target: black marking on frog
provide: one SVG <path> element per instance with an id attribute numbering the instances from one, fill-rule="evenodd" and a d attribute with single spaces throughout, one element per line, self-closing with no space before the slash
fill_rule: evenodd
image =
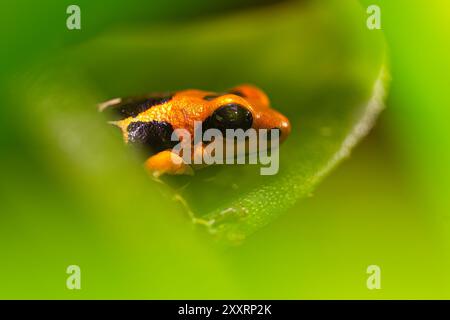
<path id="1" fill-rule="evenodd" d="M 144 122 L 138 121 L 136 122 L 132 122 L 127 126 L 128 138 L 128 143 L 132 145 L 137 146 L 151 153 L 155 153 L 172 148 L 179 142 L 170 140 L 174 129 L 170 123 L 163 121 L 156 121 Z"/>
<path id="2" fill-rule="evenodd" d="M 110 119 L 115 121 L 122 120 L 129 117 L 135 117 L 152 107 L 166 103 L 172 99 L 173 95 L 169 94 L 170 95 L 159 95 L 147 96 L 136 98 L 126 98 L 122 99 L 120 103 L 107 107 L 104 111 Z"/>

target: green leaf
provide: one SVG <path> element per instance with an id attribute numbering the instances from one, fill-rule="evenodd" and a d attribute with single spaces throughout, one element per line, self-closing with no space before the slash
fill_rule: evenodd
<path id="1" fill-rule="evenodd" d="M 92 201 L 127 210 L 123 203 L 124 199 L 132 199 L 132 210 L 151 211 L 152 219 L 169 220 L 156 216 L 177 210 L 170 197 L 177 194 L 195 218 L 207 221 L 206 231 L 217 238 L 236 243 L 267 224 L 301 198 L 308 196 L 325 175 L 347 156 L 358 141 L 369 131 L 382 108 L 386 75 L 383 39 L 378 31 L 371 31 L 365 28 L 366 15 L 356 2 L 318 1 L 285 3 L 262 9 L 241 12 L 203 21 L 176 25 L 155 24 L 111 32 L 67 51 L 38 68 L 27 83 L 33 83 L 27 91 L 27 104 L 32 115 L 40 120 L 39 136 L 55 148 L 48 155 L 55 161 L 63 150 L 67 154 L 55 162 L 55 167 L 71 166 L 77 170 L 69 178 L 81 185 L 89 184 L 92 189 L 102 189 L 100 194 L 92 195 Z M 166 177 L 165 181 L 172 189 L 148 179 L 137 164 L 139 160 L 132 155 L 123 155 L 119 137 L 104 123 L 104 119 L 94 111 L 96 103 L 110 98 L 156 91 L 169 91 L 190 88 L 221 91 L 241 83 L 253 83 L 267 92 L 275 108 L 290 118 L 292 134 L 281 147 L 279 173 L 273 176 L 262 176 L 258 165 L 215 166 L 198 171 L 194 177 Z M 120 180 L 121 188 L 113 187 Z"/>

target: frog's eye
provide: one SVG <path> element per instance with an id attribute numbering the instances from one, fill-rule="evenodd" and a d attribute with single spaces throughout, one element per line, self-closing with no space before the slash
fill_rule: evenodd
<path id="1" fill-rule="evenodd" d="M 219 129 L 224 135 L 227 129 L 241 129 L 246 130 L 252 127 L 253 118 L 251 112 L 246 108 L 241 105 L 233 103 L 231 103 L 222 106 L 215 110 L 211 116 L 205 121 L 205 129 L 214 128 Z"/>

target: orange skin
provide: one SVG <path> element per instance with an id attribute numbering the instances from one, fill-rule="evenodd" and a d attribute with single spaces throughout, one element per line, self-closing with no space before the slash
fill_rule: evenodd
<path id="1" fill-rule="evenodd" d="M 245 84 L 232 88 L 229 92 L 240 92 L 244 97 L 231 93 L 221 95 L 208 101 L 203 98 L 208 95 L 214 95 L 217 93 L 192 89 L 180 91 L 175 94 L 170 101 L 144 111 L 135 117 L 130 117 L 119 121 L 111 122 L 121 128 L 126 143 L 128 138 L 126 129 L 131 122 L 165 121 L 171 124 L 174 130 L 179 129 L 187 129 L 193 137 L 194 133 L 194 121 L 204 122 L 218 107 L 231 103 L 237 103 L 247 108 L 252 114 L 253 119 L 252 128 L 257 129 L 265 129 L 280 128 L 280 142 L 284 141 L 290 133 L 291 128 L 289 120 L 283 115 L 270 107 L 270 103 L 266 94 L 254 86 Z M 169 149 L 158 153 L 148 158 L 145 164 L 147 169 L 151 171 L 156 178 L 162 174 L 193 174 L 193 170 L 190 165 L 183 163 L 175 164 L 172 160 L 173 155 Z"/>

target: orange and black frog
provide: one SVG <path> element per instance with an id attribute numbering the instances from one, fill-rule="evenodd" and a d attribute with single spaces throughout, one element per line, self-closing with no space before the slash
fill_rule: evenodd
<path id="1" fill-rule="evenodd" d="M 118 98 L 110 100 L 99 105 L 99 110 L 107 113 L 111 123 L 120 128 L 126 143 L 136 145 L 149 151 L 145 166 L 156 177 L 165 174 L 193 174 L 196 167 L 182 161 L 173 161 L 177 156 L 171 151 L 179 141 L 171 141 L 172 133 L 177 129 L 186 129 L 194 138 L 194 122 L 201 122 L 204 129 L 212 128 L 219 129 L 222 133 L 227 129 L 279 129 L 280 142 L 285 140 L 289 134 L 291 129 L 289 121 L 285 116 L 271 108 L 267 95 L 260 89 L 252 85 L 245 84 L 233 88 L 223 93 L 217 93 L 192 89 L 180 91 L 170 94 L 152 94 L 140 97 Z M 194 143 L 193 137 L 190 143 Z"/>

